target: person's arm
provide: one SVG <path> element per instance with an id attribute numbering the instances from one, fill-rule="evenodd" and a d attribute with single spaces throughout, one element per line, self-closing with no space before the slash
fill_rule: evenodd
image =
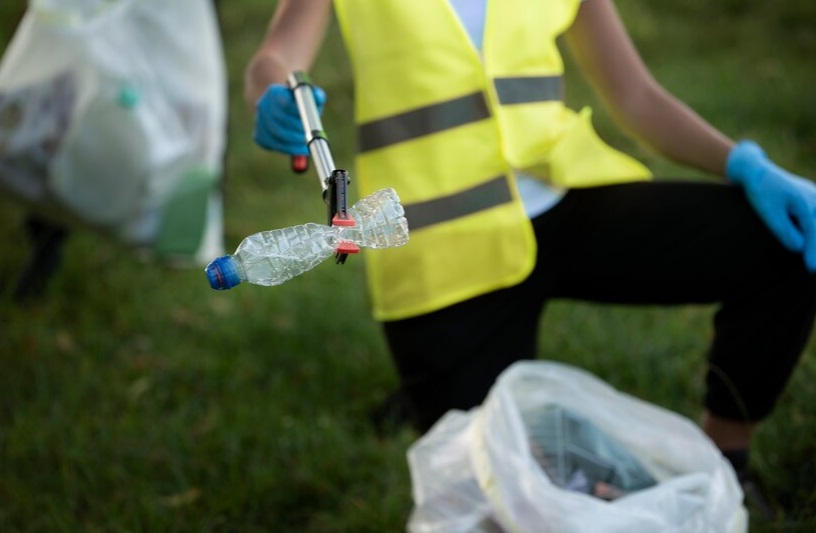
<path id="1" fill-rule="evenodd" d="M 816 273 L 816 186 L 813 182 L 795 175 L 774 164 L 755 142 L 744 140 L 736 144 L 663 88 L 653 77 L 641 59 L 622 24 L 612 0 L 585 0 L 573 25 L 566 35 L 568 45 L 580 68 L 619 124 L 637 138 L 672 160 L 720 176 L 743 189 L 746 197 L 760 217 L 783 245 L 792 251 L 802 253 L 807 269 Z"/>
<path id="2" fill-rule="evenodd" d="M 311 66 L 323 41 L 331 16 L 332 0 L 280 0 L 265 36 L 245 69 L 244 82 L 244 95 L 247 105 L 254 109 L 258 101 L 272 83 L 283 84 L 290 73 L 296 70 L 307 71 Z"/>
<path id="3" fill-rule="evenodd" d="M 576 20 L 565 36 L 568 48 L 582 72 L 616 121 L 624 130 L 669 159 L 720 176 L 724 176 L 727 157 L 734 143 L 670 93 L 655 80 L 642 60 L 622 23 L 612 0 L 585 0 L 581 6 Z"/>
<path id="4" fill-rule="evenodd" d="M 264 37 L 245 69 L 244 82 L 244 99 L 255 115 L 253 138 L 256 144 L 265 149 L 295 156 L 308 156 L 309 152 L 298 108 L 292 91 L 286 83 L 289 75 L 295 71 L 308 72 L 324 39 L 331 15 L 332 0 L 280 0 L 277 8 Z M 319 87 L 312 85 L 317 111 L 321 114 L 326 98 L 325 92 Z"/>

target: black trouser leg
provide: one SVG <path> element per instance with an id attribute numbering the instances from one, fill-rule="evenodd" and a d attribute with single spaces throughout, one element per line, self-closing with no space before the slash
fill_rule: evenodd
<path id="1" fill-rule="evenodd" d="M 514 361 L 536 358 L 537 329 L 543 303 L 530 286 L 532 279 L 519 286 L 487 294 L 432 313 L 400 321 L 386 322 L 384 326 L 391 353 L 401 379 L 403 391 L 411 405 L 417 428 L 424 432 L 449 409 L 468 409 L 481 403 L 498 375 Z"/>
<path id="2" fill-rule="evenodd" d="M 549 298 L 559 298 L 621 304 L 721 304 L 715 320 L 715 338 L 709 354 L 710 368 L 705 404 L 713 413 L 734 420 L 759 420 L 769 413 L 788 379 L 810 334 L 816 309 L 816 278 L 805 271 L 801 257 L 785 250 L 758 219 L 738 188 L 713 184 L 686 181 L 638 183 L 570 191 L 558 205 L 533 221 L 539 245 L 537 265 L 530 277 L 519 286 L 485 295 L 424 316 L 384 324 L 386 335 L 406 394 L 419 411 L 420 429 L 425 429 L 450 408 L 468 409 L 481 402 L 498 374 L 515 360 L 534 357 L 540 311 Z"/>
<path id="3" fill-rule="evenodd" d="M 756 421 L 768 415 L 789 378 L 810 335 L 816 311 L 816 277 L 807 273 L 801 256 L 786 251 L 755 214 L 739 189 L 729 186 L 691 182 L 653 182 L 572 191 L 553 210 L 536 221 L 539 232 L 539 272 L 547 297 L 577 298 L 600 302 L 657 304 L 720 303 L 715 322 L 715 338 L 710 349 L 705 406 L 715 414 L 733 420 Z"/>

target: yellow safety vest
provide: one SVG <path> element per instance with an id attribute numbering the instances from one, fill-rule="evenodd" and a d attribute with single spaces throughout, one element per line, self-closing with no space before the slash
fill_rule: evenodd
<path id="1" fill-rule="evenodd" d="M 536 245 L 533 230 L 518 193 L 513 168 L 546 175 L 549 182 L 560 187 L 581 187 L 648 179 L 652 176 L 642 164 L 602 143 L 592 128 L 588 109 L 578 114 L 562 105 L 563 63 L 555 40 L 575 19 L 580 0 L 488 0 L 482 57 L 476 50 L 448 0 L 335 0 L 335 8 L 354 72 L 358 153 L 353 177 L 362 196 L 390 186 L 400 195 L 410 229 L 410 241 L 403 247 L 364 254 L 375 319 L 392 321 L 425 313 L 525 280 L 535 265 Z"/>

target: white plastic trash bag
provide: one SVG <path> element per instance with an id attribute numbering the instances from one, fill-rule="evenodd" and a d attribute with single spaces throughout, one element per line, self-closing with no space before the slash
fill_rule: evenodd
<path id="1" fill-rule="evenodd" d="M 222 204 L 219 189 L 226 135 L 226 78 L 220 34 L 212 0 L 32 0 L 0 63 L 0 186 L 35 210 L 68 223 L 79 223 L 108 234 L 125 245 L 163 257 L 202 264 L 222 251 Z"/>
<path id="2" fill-rule="evenodd" d="M 501 531 L 492 518 L 493 513 L 490 504 L 481 489 L 471 467 L 469 451 L 474 437 L 471 413 L 453 410 L 447 413 L 439 422 L 410 449 L 408 455 L 411 472 L 413 496 L 415 506 L 409 522 L 408 530 L 413 533 L 496 533 Z"/>
<path id="3" fill-rule="evenodd" d="M 742 490 L 729 463 L 695 423 L 677 414 L 618 391 L 591 374 L 565 364 L 545 361 L 526 361 L 513 364 L 498 379 L 482 406 L 467 412 L 451 411 L 408 450 L 415 505 L 407 527 L 411 533 L 447 532 L 590 533 L 744 533 L 747 529 L 747 514 L 742 504 Z M 542 456 L 541 443 L 553 453 Z M 553 444 L 571 438 L 563 448 Z"/>

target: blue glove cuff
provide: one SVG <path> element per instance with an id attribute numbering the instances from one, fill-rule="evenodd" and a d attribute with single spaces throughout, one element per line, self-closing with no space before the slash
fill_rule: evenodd
<path id="1" fill-rule="evenodd" d="M 756 143 L 750 140 L 742 140 L 735 145 L 730 152 L 727 159 L 726 168 L 726 176 L 729 181 L 736 184 L 744 185 L 759 178 L 759 177 L 771 162 L 764 150 Z"/>

